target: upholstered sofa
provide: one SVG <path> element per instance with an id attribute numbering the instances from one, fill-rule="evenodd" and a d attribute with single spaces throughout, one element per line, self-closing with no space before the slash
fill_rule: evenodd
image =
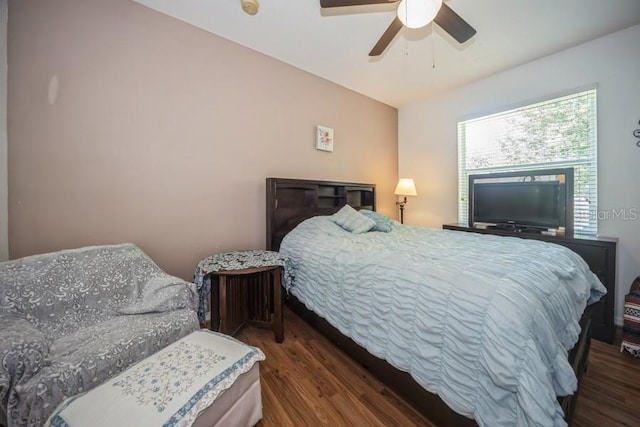
<path id="1" fill-rule="evenodd" d="M 0 414 L 6 427 L 41 425 L 63 400 L 73 395 L 89 390 L 137 362 L 197 329 L 197 294 L 193 284 L 167 274 L 137 247 L 131 244 L 89 247 L 27 257 L 0 264 Z"/>

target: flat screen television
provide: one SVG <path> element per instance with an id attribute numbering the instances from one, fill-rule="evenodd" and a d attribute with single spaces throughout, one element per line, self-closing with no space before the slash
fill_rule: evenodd
<path id="1" fill-rule="evenodd" d="M 475 222 L 492 223 L 504 223 L 536 227 L 557 228 L 564 225 L 562 218 L 563 214 L 561 206 L 559 186 L 557 181 L 546 181 L 543 182 L 478 183 L 474 187 L 474 218 Z"/>
<path id="2" fill-rule="evenodd" d="M 474 175 L 470 176 L 470 225 L 475 227 L 477 223 L 504 228 L 511 228 L 520 231 L 538 231 L 563 229 L 568 233 L 572 233 L 573 197 L 573 169 L 554 169 L 556 170 L 538 171 L 514 172 L 496 174 Z"/>

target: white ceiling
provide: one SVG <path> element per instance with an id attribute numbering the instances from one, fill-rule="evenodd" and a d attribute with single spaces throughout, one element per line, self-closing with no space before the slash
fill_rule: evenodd
<path id="1" fill-rule="evenodd" d="M 260 11 L 253 17 L 242 12 L 240 0 L 133 0 L 142 4 L 297 67 L 395 107 L 400 106 L 568 48 L 618 30 L 640 23 L 640 0 L 448 0 L 447 4 L 477 30 L 477 35 L 461 46 L 436 25 L 414 30 L 403 28 L 381 57 L 369 58 L 368 53 L 395 16 L 396 5 L 380 5 L 321 10 L 319 0 L 260 0 Z"/>

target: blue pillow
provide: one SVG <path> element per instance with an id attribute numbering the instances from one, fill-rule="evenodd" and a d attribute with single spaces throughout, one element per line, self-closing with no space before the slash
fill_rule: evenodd
<path id="1" fill-rule="evenodd" d="M 393 221 L 389 218 L 383 215 L 373 211 L 363 209 L 358 211 L 363 215 L 371 219 L 375 222 L 375 226 L 369 231 L 391 232 L 393 225 Z"/>
<path id="2" fill-rule="evenodd" d="M 375 221 L 361 214 L 349 205 L 346 205 L 329 218 L 332 221 L 346 230 L 356 234 L 364 233 L 370 230 L 375 226 Z"/>

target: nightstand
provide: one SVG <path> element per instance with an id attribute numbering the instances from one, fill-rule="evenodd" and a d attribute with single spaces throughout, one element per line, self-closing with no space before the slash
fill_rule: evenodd
<path id="1" fill-rule="evenodd" d="M 282 281 L 285 258 L 277 252 L 271 251 L 256 250 L 250 251 L 229 252 L 213 255 L 200 261 L 194 275 L 194 282 L 197 286 L 200 300 L 199 317 L 203 325 L 208 306 L 210 308 L 211 316 L 210 329 L 234 336 L 245 324 L 274 330 L 276 342 L 283 343 L 284 335 L 282 303 Z"/>

